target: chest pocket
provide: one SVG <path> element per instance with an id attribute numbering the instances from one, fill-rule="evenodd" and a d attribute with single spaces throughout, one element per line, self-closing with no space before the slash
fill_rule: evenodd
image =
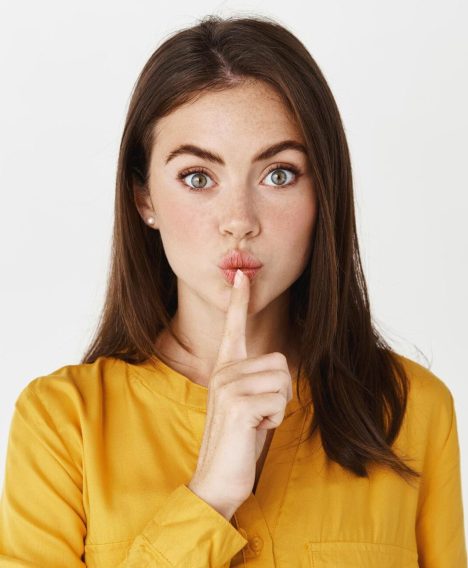
<path id="1" fill-rule="evenodd" d="M 307 544 L 310 568 L 418 568 L 418 557 L 417 552 L 387 544 L 359 542 L 310 542 Z"/>
<path id="2" fill-rule="evenodd" d="M 129 549 L 133 541 L 122 541 L 122 542 L 99 544 L 85 544 L 85 560 L 87 568 L 115 568 L 126 558 L 128 549 Z"/>

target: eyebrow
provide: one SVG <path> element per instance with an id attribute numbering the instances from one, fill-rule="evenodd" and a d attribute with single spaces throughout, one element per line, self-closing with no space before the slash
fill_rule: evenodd
<path id="1" fill-rule="evenodd" d="M 171 160 L 177 156 L 185 154 L 194 155 L 202 159 L 217 163 L 223 166 L 226 164 L 219 154 L 214 153 L 208 150 L 192 144 L 184 144 L 169 153 L 166 159 L 166 164 Z M 256 162 L 268 159 L 281 152 L 288 149 L 298 150 L 307 156 L 307 149 L 303 144 L 293 140 L 284 140 L 273 145 L 263 150 L 253 158 L 252 162 Z"/>

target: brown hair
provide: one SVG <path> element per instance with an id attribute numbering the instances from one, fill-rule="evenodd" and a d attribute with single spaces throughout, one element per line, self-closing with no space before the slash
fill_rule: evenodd
<path id="1" fill-rule="evenodd" d="M 147 184 L 154 128 L 158 119 L 209 90 L 223 90 L 250 79 L 261 80 L 275 88 L 297 120 L 305 139 L 318 206 L 312 251 L 307 267 L 291 287 L 290 314 L 297 334 L 300 359 L 299 372 L 309 377 L 314 406 L 310 435 L 319 430 L 324 450 L 329 458 L 361 477 L 368 477 L 366 465 L 373 462 L 388 466 L 406 479 L 421 477 L 395 454 L 391 446 L 401 428 L 406 409 L 409 381 L 402 364 L 372 323 L 368 295 L 360 257 L 356 230 L 351 163 L 342 121 L 332 93 L 320 69 L 303 44 L 286 28 L 266 16 L 221 18 L 210 14 L 193 26 L 174 33 L 152 54 L 139 75 L 131 97 L 120 147 L 116 184 L 115 215 L 110 269 L 105 302 L 95 335 L 81 362 L 91 363 L 101 356 L 110 356 L 137 364 L 155 356 L 164 361 L 164 356 L 155 346 L 155 338 L 165 328 L 184 349 L 191 351 L 172 331 L 170 322 L 177 309 L 177 279 L 167 260 L 159 232 L 144 223 L 135 205 L 135 186 Z"/>

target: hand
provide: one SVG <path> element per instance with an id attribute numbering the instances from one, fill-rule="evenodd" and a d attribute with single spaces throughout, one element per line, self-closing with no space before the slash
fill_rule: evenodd
<path id="1" fill-rule="evenodd" d="M 188 487 L 229 518 L 248 497 L 252 491 L 255 480 L 256 464 L 264 446 L 268 429 L 274 429 L 282 422 L 287 402 L 292 399 L 292 382 L 286 357 L 279 351 L 247 359 L 246 336 L 246 326 L 250 293 L 250 280 L 244 274 L 239 288 L 232 287 L 223 335 L 216 362 L 209 381 L 206 422 L 196 470 Z"/>

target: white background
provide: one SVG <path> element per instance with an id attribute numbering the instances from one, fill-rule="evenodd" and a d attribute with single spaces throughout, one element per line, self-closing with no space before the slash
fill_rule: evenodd
<path id="1" fill-rule="evenodd" d="M 427 366 L 448 385 L 455 399 L 462 459 L 463 493 L 468 496 L 468 423 L 467 402 L 468 240 L 467 236 L 468 148 L 468 6 L 466 1 L 376 1 L 240 2 L 173 2 L 168 5 L 147 1 L 56 2 L 2 1 L 0 23 L 1 86 L 0 91 L 1 285 L 0 479 L 2 483 L 9 426 L 16 397 L 31 380 L 67 364 L 78 363 L 93 331 L 102 302 L 109 255 L 117 155 L 131 90 L 144 63 L 167 35 L 209 13 L 223 15 L 268 15 L 291 29 L 305 44 L 324 73 L 337 101 L 347 133 L 353 167 L 360 244 L 375 323 L 397 351 Z"/>

